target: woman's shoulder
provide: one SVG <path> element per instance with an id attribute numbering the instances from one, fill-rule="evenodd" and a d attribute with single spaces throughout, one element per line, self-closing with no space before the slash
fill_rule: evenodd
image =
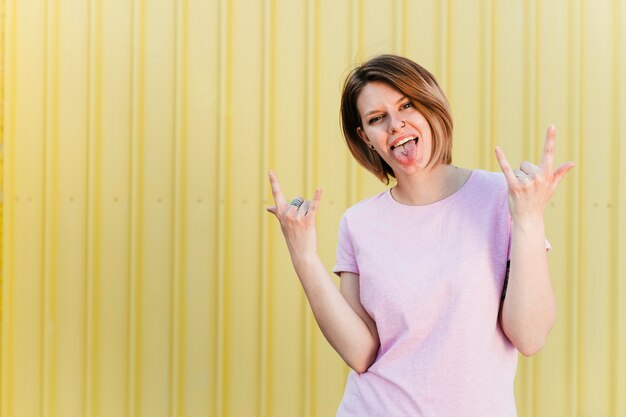
<path id="1" fill-rule="evenodd" d="M 472 175 L 475 176 L 481 180 L 486 183 L 495 184 L 499 184 L 506 183 L 506 180 L 502 172 L 494 172 L 482 169 L 472 169 Z"/>
<path id="2" fill-rule="evenodd" d="M 506 180 L 503 173 L 487 171 L 488 170 L 472 170 L 472 185 L 466 194 L 465 203 L 484 213 L 499 213 L 508 214 L 508 188 Z"/>
<path id="3" fill-rule="evenodd" d="M 346 209 L 343 216 L 346 217 L 357 218 L 363 216 L 371 215 L 384 208 L 385 204 L 388 204 L 387 197 L 388 199 L 389 188 L 377 194 L 361 200 L 350 206 Z"/>
<path id="4" fill-rule="evenodd" d="M 474 186 L 479 188 L 484 191 L 502 191 L 506 192 L 507 188 L 506 179 L 502 172 L 495 172 L 479 169 L 474 169 L 471 176 L 473 181 Z"/>

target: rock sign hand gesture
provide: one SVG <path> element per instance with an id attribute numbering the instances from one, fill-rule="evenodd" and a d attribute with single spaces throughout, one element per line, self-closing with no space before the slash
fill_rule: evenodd
<path id="1" fill-rule="evenodd" d="M 537 166 L 527 161 L 522 162 L 519 169 L 513 170 L 503 152 L 498 146 L 495 150 L 497 159 L 508 184 L 508 201 L 509 211 L 513 220 L 530 220 L 542 217 L 546 206 L 557 186 L 567 172 L 571 170 L 575 164 L 571 161 L 565 163 L 555 170 L 553 166 L 554 159 L 556 132 L 555 125 L 550 125 L 547 131 L 540 165 Z"/>
<path id="2" fill-rule="evenodd" d="M 300 197 L 296 197 L 288 203 L 285 199 L 280 186 L 278 178 L 274 172 L 270 170 L 269 178 L 275 206 L 268 207 L 267 211 L 273 213 L 279 221 L 284 236 L 292 259 L 315 255 L 317 251 L 317 242 L 315 226 L 315 216 L 320 203 L 322 193 L 320 189 L 316 190 L 313 200 L 305 200 Z"/>

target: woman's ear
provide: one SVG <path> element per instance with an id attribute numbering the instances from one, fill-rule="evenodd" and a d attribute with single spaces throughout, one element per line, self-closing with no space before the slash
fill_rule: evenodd
<path id="1" fill-rule="evenodd" d="M 371 143 L 367 136 L 361 127 L 357 127 L 357 133 L 360 138 L 365 142 L 366 146 L 371 147 Z"/>

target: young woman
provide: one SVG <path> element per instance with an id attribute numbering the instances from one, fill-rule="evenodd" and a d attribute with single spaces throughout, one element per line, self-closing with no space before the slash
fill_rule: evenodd
<path id="1" fill-rule="evenodd" d="M 269 174 L 275 206 L 267 209 L 278 217 L 295 268 L 316 319 L 327 340 L 352 369 L 337 416 L 516 416 L 513 387 L 518 351 L 529 357 L 541 349 L 555 320 L 556 308 L 548 270 L 543 211 L 561 179 L 575 165 L 570 162 L 554 169 L 555 127 L 549 126 L 540 165 L 524 162 L 514 171 L 499 147 L 494 151 L 503 173 L 464 169 L 451 165 L 452 119 L 448 102 L 432 74 L 417 64 L 401 56 L 385 55 L 369 60 L 351 72 L 344 85 L 341 107 L 342 129 L 350 151 L 359 163 L 388 185 L 391 176 L 397 183 L 385 192 L 362 201 L 347 210 L 340 223 L 336 265 L 332 271 L 340 276 L 340 290 L 333 284 L 317 254 L 315 219 L 322 195 L 319 188 L 310 202 L 297 197 L 289 202 L 284 198 L 275 172 Z"/>

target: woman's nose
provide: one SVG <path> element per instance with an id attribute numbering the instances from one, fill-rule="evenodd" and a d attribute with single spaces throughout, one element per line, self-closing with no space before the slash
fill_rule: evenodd
<path id="1" fill-rule="evenodd" d="M 392 118 L 390 121 L 389 129 L 389 133 L 393 133 L 397 132 L 405 126 L 405 122 L 399 118 Z"/>

